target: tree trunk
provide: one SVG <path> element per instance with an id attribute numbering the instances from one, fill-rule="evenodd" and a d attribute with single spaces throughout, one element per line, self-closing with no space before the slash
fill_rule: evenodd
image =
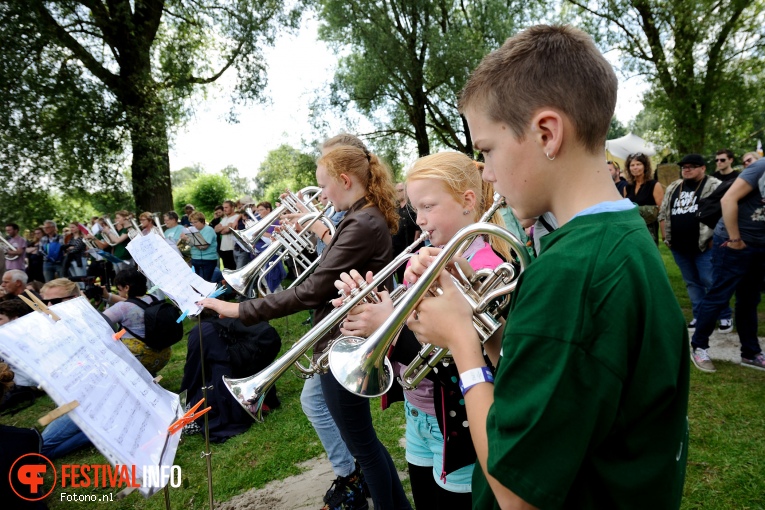
<path id="1" fill-rule="evenodd" d="M 427 114 L 425 94 L 420 79 L 420 83 L 413 98 L 413 105 L 411 117 L 414 129 L 418 152 L 418 157 L 423 157 L 430 154 L 430 149 L 427 128 Z"/>
<path id="2" fill-rule="evenodd" d="M 173 204 L 169 162 L 169 152 L 166 115 L 160 100 L 153 91 L 141 93 L 132 104 L 125 105 L 132 146 L 132 185 L 137 211 L 160 212 L 164 213 L 173 209 Z"/>
<path id="3" fill-rule="evenodd" d="M 460 114 L 460 118 L 462 123 L 463 129 L 465 136 L 464 152 L 471 158 L 475 157 L 471 134 L 469 128 L 467 121 L 464 115 Z"/>

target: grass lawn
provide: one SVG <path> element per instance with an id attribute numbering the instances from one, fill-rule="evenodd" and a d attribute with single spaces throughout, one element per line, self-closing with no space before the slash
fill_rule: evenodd
<path id="1" fill-rule="evenodd" d="M 691 438 L 683 509 L 765 509 L 765 463 L 761 438 L 765 430 L 765 413 L 761 410 L 765 397 L 765 372 L 742 368 L 733 363 L 716 362 L 717 374 L 704 374 L 692 368 L 689 416 Z M 258 488 L 273 480 L 285 478 L 298 472 L 297 463 L 323 454 L 323 449 L 298 403 L 303 381 L 287 373 L 277 384 L 282 406 L 267 417 L 264 423 L 255 423 L 247 432 L 224 443 L 211 445 L 215 501 L 221 502 L 252 488 Z M 207 509 L 206 462 L 199 454 L 205 450 L 203 436 L 183 437 L 174 463 L 182 467 L 183 487 L 170 490 L 172 509 Z M 404 450 L 399 444 L 405 422 L 401 403 L 384 412 L 380 410 L 379 399 L 373 399 L 372 405 L 375 428 L 400 470 L 405 470 Z M 49 508 L 70 508 L 104 506 L 115 509 L 165 509 L 165 503 L 161 493 L 145 501 L 138 493 L 121 500 L 105 503 L 60 502 L 61 487 L 57 487 L 48 502 Z M 56 407 L 48 397 L 42 397 L 32 406 L 14 415 L 0 416 L 0 423 L 22 427 L 33 427 L 36 419 Z M 162 386 L 176 392 L 180 385 L 185 357 L 185 342 L 173 346 L 173 356 L 168 366 L 162 370 Z M 272 322 L 283 338 L 283 352 L 309 328 L 300 324 L 308 315 L 304 312 Z M 690 306 L 683 282 L 668 250 L 662 245 L 661 250 L 673 288 L 686 316 L 690 320 Z M 105 460 L 92 446 L 55 462 L 57 469 L 63 464 L 102 464 Z M 110 492 L 104 489 L 69 489 L 70 493 L 99 495 Z M 763 336 L 765 317 L 761 316 L 760 332 Z M 187 320 L 187 329 L 194 325 Z"/>

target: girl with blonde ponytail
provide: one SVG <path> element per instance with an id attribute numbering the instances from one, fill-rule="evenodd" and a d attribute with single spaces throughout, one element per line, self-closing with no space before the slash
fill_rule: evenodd
<path id="1" fill-rule="evenodd" d="M 324 249 L 319 263 L 313 273 L 299 286 L 258 299 L 238 303 L 229 303 L 214 299 L 204 299 L 200 303 L 224 316 L 240 318 L 246 326 L 304 310 L 315 309 L 314 319 L 317 324 L 332 310 L 331 299 L 338 295 L 333 283 L 344 272 L 355 268 L 375 272 L 385 267 L 392 259 L 392 232 L 398 224 L 394 186 L 391 173 L 375 155 L 357 146 L 338 145 L 327 148 L 317 163 L 316 176 L 318 184 L 337 211 L 347 212 Z M 368 399 L 351 394 L 340 385 L 331 373 L 319 375 L 324 400 L 348 448 L 363 472 L 376 509 L 411 509 L 391 457 L 376 435 L 372 422 Z M 326 508 L 367 508 L 363 491 L 346 490 L 355 480 L 346 480 L 329 495 Z M 318 342 L 313 350 L 315 358 L 321 355 L 337 332 L 335 328 Z"/>
<path id="2" fill-rule="evenodd" d="M 437 509 L 469 509 L 471 505 L 471 479 L 476 456 L 467 422 L 464 404 L 460 404 L 461 393 L 456 383 L 458 376 L 455 364 L 443 368 L 440 364 L 413 390 L 403 390 L 397 383 L 388 394 L 385 403 L 403 399 L 406 416 L 406 455 L 415 507 Z M 406 175 L 407 194 L 417 215 L 416 223 L 421 230 L 430 234 L 430 243 L 436 247 L 442 247 L 462 228 L 477 222 L 493 204 L 493 187 L 482 181 L 482 165 L 459 152 L 444 152 L 418 159 Z M 393 305 L 385 292 L 381 304 L 360 304 L 350 312 L 341 330 L 342 334 L 366 337 L 376 330 L 393 311 Z M 507 260 L 511 259 L 509 249 L 503 241 L 492 245 L 479 235 L 462 255 L 474 269 L 495 268 L 503 262 L 499 254 Z M 396 376 L 400 377 L 408 365 L 418 354 L 421 345 L 405 325 L 390 355 Z M 353 270 L 334 285 L 348 292 L 361 282 L 361 275 Z M 505 226 L 500 213 L 495 213 L 490 222 Z M 367 281 L 371 281 L 371 275 L 366 273 Z"/>

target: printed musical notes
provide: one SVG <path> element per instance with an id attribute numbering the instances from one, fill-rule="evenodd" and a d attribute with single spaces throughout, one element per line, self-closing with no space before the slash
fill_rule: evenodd
<path id="1" fill-rule="evenodd" d="M 215 290 L 216 285 L 206 281 L 194 273 L 179 254 L 175 251 L 158 235 L 152 232 L 148 235 L 135 237 L 128 245 L 127 249 L 131 254 L 143 273 L 169 297 L 174 301 L 181 311 L 188 311 L 188 315 L 194 316 L 201 312 L 202 308 L 195 303 L 206 297 Z"/>
<path id="2" fill-rule="evenodd" d="M 0 327 L 0 356 L 34 377 L 57 404 L 62 405 L 75 400 L 80 404 L 67 414 L 113 465 L 172 466 L 180 435 L 168 435 L 167 428 L 183 414 L 178 396 L 154 383 L 151 376 L 121 341 L 114 341 L 112 328 L 83 296 L 50 307 L 61 319 L 55 322 L 47 315 L 34 312 Z M 140 490 L 146 497 L 158 489 L 144 486 Z"/>

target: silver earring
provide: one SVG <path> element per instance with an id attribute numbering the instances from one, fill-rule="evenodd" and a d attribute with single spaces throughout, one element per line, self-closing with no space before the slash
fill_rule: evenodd
<path id="1" fill-rule="evenodd" d="M 549 155 L 549 152 L 544 153 L 549 161 L 554 161 L 556 156 L 553 156 L 552 159 Z"/>
<path id="2" fill-rule="evenodd" d="M 469 214 L 469 210 L 464 210 L 463 213 L 463 215 L 467 215 Z"/>

